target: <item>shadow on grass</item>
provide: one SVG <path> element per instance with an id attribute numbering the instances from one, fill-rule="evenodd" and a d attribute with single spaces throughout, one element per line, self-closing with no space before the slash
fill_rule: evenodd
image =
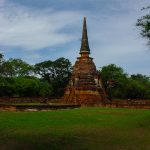
<path id="1" fill-rule="evenodd" d="M 35 129 L 33 132 L 28 130 L 13 130 L 7 134 L 7 132 L 5 132 L 5 136 L 1 134 L 0 141 L 0 146 L 1 144 L 0 150 L 101 150 L 99 149 L 106 150 L 134 150 L 132 149 L 140 150 L 148 150 L 150 149 L 150 145 L 149 141 L 150 135 L 146 135 L 146 131 L 140 128 L 141 129 L 136 129 L 129 132 L 124 130 L 124 131 L 112 128 L 94 129 L 87 128 L 85 129 L 74 130 L 68 129 L 69 130 L 64 132 L 63 129 L 54 131 L 50 130 L 47 131 L 47 133 L 43 133 L 39 131 L 36 132 Z"/>
<path id="2" fill-rule="evenodd" d="M 76 150 L 80 148 L 81 149 L 86 149 L 86 147 L 80 145 L 80 139 L 77 138 L 77 137 L 70 134 L 59 135 L 55 135 L 48 133 L 50 134 L 35 134 L 21 133 L 18 133 L 14 134 L 8 135 L 10 136 L 5 135 L 2 140 L 2 136 L 0 139 L 0 150 L 58 150 L 62 149 L 67 150 Z"/>

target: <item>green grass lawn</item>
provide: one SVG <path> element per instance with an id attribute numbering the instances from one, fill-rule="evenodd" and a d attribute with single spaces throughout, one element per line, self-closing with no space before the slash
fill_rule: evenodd
<path id="1" fill-rule="evenodd" d="M 150 110 L 123 109 L 97 108 L 79 108 L 81 109 L 64 110 L 60 110 L 45 112 L 0 112 L 0 150 L 81 150 L 144 150 L 150 150 Z"/>

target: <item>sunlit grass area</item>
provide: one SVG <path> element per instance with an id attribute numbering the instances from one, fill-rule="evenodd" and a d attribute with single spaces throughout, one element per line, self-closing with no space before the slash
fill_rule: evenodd
<path id="1" fill-rule="evenodd" d="M 67 150 L 100 150 L 98 149 L 105 150 L 150 150 L 150 110 L 122 109 L 100 108 L 81 108 L 79 109 L 58 110 L 46 112 L 0 112 L 0 149 L 3 150 L 42 150 L 58 150 L 62 149 Z"/>

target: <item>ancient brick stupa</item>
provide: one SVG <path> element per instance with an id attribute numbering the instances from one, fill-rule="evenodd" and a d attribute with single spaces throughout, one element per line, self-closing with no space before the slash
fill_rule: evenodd
<path id="1" fill-rule="evenodd" d="M 89 105 L 89 106 L 96 105 L 100 105 L 104 103 L 106 99 L 106 95 L 98 72 L 92 58 L 90 56 L 89 58 L 90 50 L 88 40 L 86 22 L 86 18 L 84 18 L 83 26 L 82 39 L 80 51 L 80 57 L 77 58 L 77 62 L 76 60 L 74 67 L 73 65 L 73 70 L 69 85 L 68 86 L 66 89 L 63 99 L 64 104 L 65 103 L 72 104 Z"/>

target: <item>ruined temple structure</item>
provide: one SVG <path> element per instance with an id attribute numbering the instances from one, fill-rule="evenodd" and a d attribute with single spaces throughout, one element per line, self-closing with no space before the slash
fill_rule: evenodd
<path id="1" fill-rule="evenodd" d="M 98 105 L 102 105 L 107 101 L 107 97 L 101 81 L 100 76 L 93 61 L 93 58 L 89 57 L 90 51 L 88 40 L 87 32 L 86 19 L 87 18 L 84 18 L 83 25 L 82 38 L 80 52 L 80 57 L 77 58 L 77 62 L 76 60 L 74 67 L 73 65 L 73 70 L 69 85 L 68 86 L 66 89 L 63 99 L 64 104 L 65 103 L 72 104 L 86 105 L 91 106 Z"/>

